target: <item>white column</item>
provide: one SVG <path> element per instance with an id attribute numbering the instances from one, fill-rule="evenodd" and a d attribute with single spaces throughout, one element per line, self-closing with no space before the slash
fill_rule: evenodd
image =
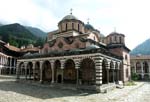
<path id="1" fill-rule="evenodd" d="M 61 60 L 61 64 L 62 76 L 62 81 L 60 82 L 64 83 L 64 79 L 63 81 L 64 77 L 63 79 L 64 75 L 64 64 L 65 60 Z"/>
<path id="2" fill-rule="evenodd" d="M 24 63 L 24 68 L 25 66 L 24 70 L 25 68 L 25 78 L 27 81 L 27 63 Z"/>
<path id="3" fill-rule="evenodd" d="M 16 61 L 14 57 L 14 67 L 13 74 L 15 74 L 15 72 L 14 72 L 16 68 Z"/>
<path id="4" fill-rule="evenodd" d="M 143 67 L 143 62 L 140 62 L 141 66 L 141 67 L 142 79 L 144 78 Z"/>
<path id="5" fill-rule="evenodd" d="M 135 71 L 134 72 L 136 73 L 136 62 L 134 62 L 134 69 Z"/>
<path id="6" fill-rule="evenodd" d="M 51 61 L 51 65 L 52 75 L 52 79 L 51 83 L 54 83 L 54 61 Z"/>
<path id="7" fill-rule="evenodd" d="M 43 83 L 43 71 L 42 67 L 43 61 L 40 61 L 40 83 Z"/>
<path id="8" fill-rule="evenodd" d="M 33 70 L 32 74 L 32 77 L 34 81 L 35 79 L 35 62 L 32 62 L 33 65 L 32 70 L 33 68 L 32 72 Z"/>
<path id="9" fill-rule="evenodd" d="M 76 81 L 77 86 L 79 83 L 79 70 L 78 70 L 80 67 L 80 62 L 77 58 L 75 61 L 75 67 L 77 75 L 76 78 L 77 78 Z"/>
<path id="10" fill-rule="evenodd" d="M 10 71 L 9 74 L 11 74 L 12 63 L 12 59 L 10 57 L 10 61 L 9 70 Z"/>

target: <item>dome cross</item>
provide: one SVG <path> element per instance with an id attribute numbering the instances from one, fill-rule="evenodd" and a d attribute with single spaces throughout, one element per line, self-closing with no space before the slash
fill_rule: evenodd
<path id="1" fill-rule="evenodd" d="M 71 16 L 72 14 L 73 9 L 71 7 L 70 12 Z"/>

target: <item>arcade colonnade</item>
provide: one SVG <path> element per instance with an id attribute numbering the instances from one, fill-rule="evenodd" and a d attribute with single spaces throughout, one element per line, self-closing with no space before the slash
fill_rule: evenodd
<path id="1" fill-rule="evenodd" d="M 140 79 L 150 79 L 150 61 L 148 60 L 135 60 L 131 62 L 132 64 L 131 63 L 132 66 L 131 67 L 132 73 L 137 73 L 138 74 Z"/>
<path id="2" fill-rule="evenodd" d="M 10 56 L 8 56 L 2 53 L 0 53 L 0 74 L 4 74 L 2 75 L 8 74 L 6 75 L 10 74 L 8 75 L 15 74 L 16 74 L 16 71 L 17 59 Z"/>
<path id="3" fill-rule="evenodd" d="M 27 80 L 31 80 L 40 81 L 41 83 L 45 82 L 56 83 L 65 83 L 81 85 L 94 85 L 99 86 L 103 84 L 114 83 L 119 82 L 117 81 L 122 80 L 121 75 L 121 60 L 104 55 L 100 54 L 89 54 L 87 55 L 79 55 L 71 56 L 55 57 L 51 57 L 31 59 L 18 59 L 17 64 L 17 79 L 25 78 Z"/>

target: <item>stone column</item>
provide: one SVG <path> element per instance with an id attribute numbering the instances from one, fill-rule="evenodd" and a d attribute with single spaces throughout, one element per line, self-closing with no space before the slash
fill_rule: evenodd
<path id="1" fill-rule="evenodd" d="M 14 69 L 13 74 L 15 74 L 15 72 L 14 72 L 16 68 L 16 59 L 14 57 Z"/>
<path id="2" fill-rule="evenodd" d="M 60 82 L 64 83 L 64 79 L 63 81 L 64 77 L 63 79 L 64 74 L 63 76 L 64 72 L 64 64 L 65 60 L 61 60 L 61 64 L 62 74 L 62 81 Z"/>
<path id="3" fill-rule="evenodd" d="M 112 74 L 113 78 L 112 77 L 113 81 L 112 79 L 113 83 L 115 83 L 115 73 L 113 68 L 112 70 Z"/>
<path id="4" fill-rule="evenodd" d="M 141 66 L 141 70 L 142 80 L 144 78 L 143 67 L 143 62 L 140 62 Z"/>
<path id="5" fill-rule="evenodd" d="M 50 61 L 51 63 L 52 76 L 52 80 L 51 83 L 54 83 L 54 61 Z"/>
<path id="6" fill-rule="evenodd" d="M 107 77 L 107 83 L 109 83 L 109 73 L 110 67 L 110 63 L 109 61 L 107 67 L 106 65 Z"/>
<path id="7" fill-rule="evenodd" d="M 9 67 L 9 74 L 11 74 L 12 62 L 11 63 L 12 59 L 13 58 L 10 58 Z"/>
<path id="8" fill-rule="evenodd" d="M 100 57 L 96 57 L 94 58 L 95 68 L 95 75 L 96 79 L 95 77 L 95 83 L 97 87 L 98 91 L 100 87 L 98 86 L 102 85 L 102 58 Z"/>
<path id="9" fill-rule="evenodd" d="M 79 82 L 79 74 L 80 62 L 77 58 L 75 61 L 75 67 L 77 75 L 76 77 L 77 77 L 76 83 L 78 86 Z"/>
<path id="10" fill-rule="evenodd" d="M 18 81 L 20 78 L 20 72 L 19 63 L 17 63 L 16 74 L 16 80 Z"/>
<path id="11" fill-rule="evenodd" d="M 136 73 L 136 62 L 134 62 L 134 69 L 135 71 L 134 72 Z"/>
<path id="12" fill-rule="evenodd" d="M 107 83 L 109 83 L 109 70 L 111 69 L 106 69 L 107 73 Z"/>
<path id="13" fill-rule="evenodd" d="M 35 80 L 35 62 L 33 62 L 33 73 L 32 71 L 33 75 L 33 80 Z"/>
<path id="14" fill-rule="evenodd" d="M 27 63 L 24 63 L 25 74 L 25 78 L 27 81 Z"/>
<path id="15" fill-rule="evenodd" d="M 43 83 L 43 68 L 42 67 L 43 61 L 40 61 L 40 83 Z"/>

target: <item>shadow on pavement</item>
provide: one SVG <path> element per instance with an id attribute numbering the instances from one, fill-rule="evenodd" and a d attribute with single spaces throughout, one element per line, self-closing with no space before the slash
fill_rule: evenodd
<path id="1" fill-rule="evenodd" d="M 91 94 L 95 94 L 91 92 L 79 91 L 77 90 L 73 91 L 75 90 L 70 90 L 60 89 L 48 87 L 42 87 L 34 85 L 19 83 L 14 80 L 16 79 L 12 80 L 14 78 L 11 78 L 11 77 L 7 79 L 8 78 L 2 77 L 0 75 L 0 90 L 7 91 L 15 92 L 21 94 L 23 94 L 29 96 L 38 98 L 43 99 L 56 98 L 63 97 L 78 96 L 86 96 Z"/>

